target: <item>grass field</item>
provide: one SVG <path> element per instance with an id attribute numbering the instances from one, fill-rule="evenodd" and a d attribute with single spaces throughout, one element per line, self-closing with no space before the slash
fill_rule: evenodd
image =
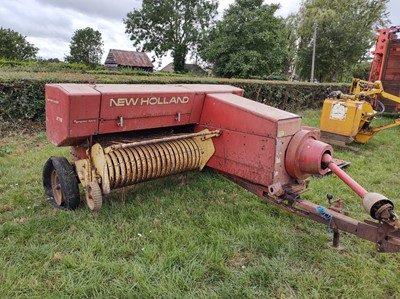
<path id="1" fill-rule="evenodd" d="M 48 143 L 44 131 L 29 136 L 11 132 L 0 138 L 0 298 L 400 298 L 400 254 L 377 254 L 373 244 L 348 234 L 342 234 L 343 251 L 334 250 L 326 245 L 331 238 L 325 226 L 300 218 L 263 203 L 255 196 L 223 178 L 208 171 L 188 173 L 127 187 L 127 203 L 123 206 L 121 190 L 116 190 L 106 197 L 104 206 L 99 213 L 92 213 L 84 204 L 73 213 L 55 209 L 47 202 L 42 188 L 41 173 L 44 162 L 52 155 L 69 155 L 67 148 L 57 148 Z M 381 133 L 361 148 L 359 154 L 334 148 L 337 156 L 352 163 L 347 171 L 369 190 L 385 194 L 399 206 L 400 128 L 392 128 Z M 345 207 L 352 217 L 362 220 L 366 217 L 358 197 L 334 175 L 320 178 L 312 178 L 310 184 L 311 189 L 303 198 L 326 205 L 326 192 L 346 200 Z M 306 124 L 318 126 L 318 111 L 301 112 Z M 374 124 L 391 120 L 383 118 Z"/>

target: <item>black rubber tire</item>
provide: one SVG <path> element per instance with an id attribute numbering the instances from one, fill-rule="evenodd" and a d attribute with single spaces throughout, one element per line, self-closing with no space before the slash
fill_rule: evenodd
<path id="1" fill-rule="evenodd" d="M 79 207 L 80 201 L 80 194 L 78 186 L 78 183 L 73 166 L 71 165 L 65 157 L 57 157 L 51 156 L 46 162 L 44 166 L 43 171 L 42 177 L 44 189 L 49 201 L 56 207 L 62 209 L 70 210 L 74 210 Z M 54 170 L 60 183 L 62 195 L 62 199 L 61 203 L 57 203 L 54 197 L 52 186 L 52 176 Z"/>

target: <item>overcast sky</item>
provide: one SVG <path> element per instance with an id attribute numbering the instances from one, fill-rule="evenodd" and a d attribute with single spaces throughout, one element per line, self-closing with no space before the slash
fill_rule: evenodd
<path id="1" fill-rule="evenodd" d="M 74 30 L 90 27 L 101 32 L 104 43 L 104 50 L 103 62 L 109 49 L 119 49 L 132 50 L 132 45 L 126 32 L 123 20 L 128 12 L 140 7 L 141 0 L 15 0 L 1 0 L 0 13 L 0 27 L 12 29 L 27 37 L 28 41 L 39 48 L 38 56 L 45 58 L 56 58 L 63 60 L 65 55 L 69 55 L 69 46 Z M 281 7 L 277 15 L 284 17 L 298 10 L 301 0 L 266 0 L 265 3 L 280 3 Z M 400 14 L 394 14 L 400 11 L 400 0 L 389 0 L 388 11 L 392 12 L 389 17 L 393 25 L 400 25 Z M 233 0 L 219 0 L 219 11 L 226 9 Z M 163 66 L 169 60 L 165 59 Z"/>

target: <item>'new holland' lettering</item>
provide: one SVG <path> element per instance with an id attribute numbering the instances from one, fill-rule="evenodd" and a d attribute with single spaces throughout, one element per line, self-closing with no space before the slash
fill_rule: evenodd
<path id="1" fill-rule="evenodd" d="M 185 104 L 189 102 L 189 97 L 185 96 L 182 97 L 178 96 L 174 96 L 172 97 L 152 97 L 130 98 L 110 98 L 110 99 L 109 103 L 110 107 L 117 107 L 134 106 L 157 105 L 181 104 Z"/>

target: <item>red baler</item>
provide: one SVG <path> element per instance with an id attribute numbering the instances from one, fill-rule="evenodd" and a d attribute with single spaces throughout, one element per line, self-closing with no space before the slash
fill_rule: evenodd
<path id="1" fill-rule="evenodd" d="M 195 169 L 201 169 L 206 166 L 223 175 L 264 199 L 290 212 L 331 226 L 334 232 L 334 244 L 338 245 L 339 229 L 376 243 L 379 252 L 400 252 L 399 221 L 392 202 L 382 195 L 368 192 L 333 163 L 333 150 L 331 146 L 320 141 L 318 129 L 301 127 L 301 117 L 245 98 L 242 90 L 233 86 L 184 84 L 178 85 L 110 85 L 48 84 L 46 88 L 46 127 L 48 139 L 57 146 L 71 146 L 71 163 L 63 157 L 51 157 L 45 164 L 43 171 L 43 182 L 46 194 L 54 205 L 60 208 L 75 209 L 80 204 L 78 181 L 85 189 L 87 205 L 93 210 L 100 210 L 104 196 L 112 190 L 152 179 Z M 326 208 L 301 199 L 300 195 L 307 190 L 309 176 L 326 174 L 329 170 L 333 171 L 362 198 L 363 205 L 369 215 L 378 221 L 361 222 L 344 215 L 338 205 Z"/>

